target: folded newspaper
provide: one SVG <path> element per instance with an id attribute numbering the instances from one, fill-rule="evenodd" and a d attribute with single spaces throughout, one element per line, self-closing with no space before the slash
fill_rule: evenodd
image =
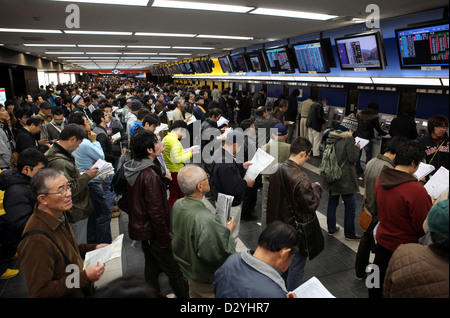
<path id="1" fill-rule="evenodd" d="M 225 227 L 227 223 L 230 220 L 232 203 L 234 199 L 234 196 L 227 195 L 222 193 L 218 193 L 218 196 L 216 204 L 216 212 L 221 222 Z"/>
<path id="2" fill-rule="evenodd" d="M 124 234 L 120 234 L 112 243 L 105 247 L 91 251 L 86 253 L 84 263 L 83 270 L 91 266 L 98 264 L 103 264 L 111 260 L 116 258 L 121 257 L 123 240 Z"/>

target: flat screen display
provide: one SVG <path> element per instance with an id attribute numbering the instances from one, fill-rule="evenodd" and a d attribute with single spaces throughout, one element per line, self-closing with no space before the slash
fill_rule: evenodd
<path id="1" fill-rule="evenodd" d="M 247 53 L 247 58 L 249 69 L 255 72 L 267 72 L 267 67 L 265 61 L 265 60 L 261 51 L 254 51 L 256 52 Z"/>
<path id="2" fill-rule="evenodd" d="M 184 62 L 184 65 L 186 69 L 186 74 L 194 74 L 194 70 L 190 62 L 186 62 L 185 64 Z"/>
<path id="3" fill-rule="evenodd" d="M 202 71 L 202 73 L 211 73 L 212 71 L 209 64 L 208 60 L 200 60 L 199 63 L 200 67 Z"/>
<path id="4" fill-rule="evenodd" d="M 245 59 L 244 54 L 237 54 L 235 55 L 231 55 L 230 58 L 233 68 L 235 72 L 248 72 L 248 68 Z"/>
<path id="5" fill-rule="evenodd" d="M 182 63 L 178 65 L 180 69 L 181 74 L 187 74 L 187 71 L 185 66 L 184 63 Z"/>
<path id="6" fill-rule="evenodd" d="M 300 43 L 293 46 L 298 68 L 301 73 L 329 73 L 331 64 L 330 61 L 331 55 L 329 51 L 331 47 L 329 38 L 326 40 L 320 40 L 308 42 Z"/>
<path id="7" fill-rule="evenodd" d="M 226 56 L 218 58 L 218 60 L 223 72 L 225 73 L 229 73 L 233 72 L 233 69 L 230 62 L 228 58 L 228 56 Z"/>
<path id="8" fill-rule="evenodd" d="M 353 35 L 335 39 L 336 46 L 341 67 L 344 70 L 354 70 L 355 68 L 378 69 L 385 69 L 385 55 L 384 48 L 381 36 L 379 32 L 367 32 L 369 33 Z"/>
<path id="9" fill-rule="evenodd" d="M 265 50 L 266 55 L 268 64 L 268 66 L 273 73 L 294 73 L 295 69 L 291 55 L 291 54 L 286 46 L 275 48 Z"/>
<path id="10" fill-rule="evenodd" d="M 435 24 L 399 29 L 395 30 L 397 45 L 399 51 L 400 63 L 401 68 L 419 68 L 429 66 L 439 66 L 448 68 L 449 64 L 449 23 L 443 24 Z"/>
<path id="11" fill-rule="evenodd" d="M 198 61 L 195 61 L 191 62 L 193 68 L 195 73 L 203 73 Z"/>

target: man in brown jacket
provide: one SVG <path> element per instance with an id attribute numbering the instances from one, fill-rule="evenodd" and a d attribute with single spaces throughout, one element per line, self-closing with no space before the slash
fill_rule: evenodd
<path id="1" fill-rule="evenodd" d="M 277 220 L 282 221 L 295 227 L 295 222 L 294 217 L 291 213 L 288 204 L 288 200 L 291 202 L 297 222 L 302 223 L 307 222 L 312 220 L 315 212 L 319 205 L 323 190 L 321 186 L 318 182 L 312 184 L 309 178 L 301 169 L 311 155 L 312 145 L 310 141 L 303 137 L 298 137 L 292 141 L 290 148 L 290 158 L 281 164 L 281 171 L 286 189 L 286 193 L 282 186 L 278 170 L 270 176 L 270 181 L 267 206 L 267 225 Z M 288 290 L 293 290 L 301 285 L 306 258 L 298 251 L 294 257 L 288 270 L 283 274 Z M 291 198 L 286 198 L 288 194 Z"/>
<path id="2" fill-rule="evenodd" d="M 144 271 L 145 280 L 160 293 L 160 286 L 158 280 L 160 268 L 168 276 L 169 282 L 177 298 L 189 298 L 188 287 L 180 268 L 173 255 L 170 228 L 170 210 L 165 186 L 162 181 L 163 176 L 160 168 L 154 164 L 155 159 L 164 151 L 164 146 L 151 131 L 143 130 L 132 135 L 131 146 L 133 159 L 124 164 L 124 174 L 128 185 L 128 209 L 129 221 L 128 226 L 130 239 L 141 242 L 145 260 Z"/>
<path id="3" fill-rule="evenodd" d="M 62 171 L 50 168 L 40 170 L 32 179 L 30 186 L 37 199 L 35 209 L 24 230 L 23 238 L 18 248 L 18 255 L 28 289 L 30 297 L 58 298 L 63 297 L 75 298 L 88 296 L 92 286 L 92 282 L 99 280 L 105 269 L 105 264 L 92 265 L 84 270 L 82 257 L 89 251 L 106 246 L 108 244 L 78 244 L 64 212 L 72 208 L 71 189 L 70 184 Z"/>

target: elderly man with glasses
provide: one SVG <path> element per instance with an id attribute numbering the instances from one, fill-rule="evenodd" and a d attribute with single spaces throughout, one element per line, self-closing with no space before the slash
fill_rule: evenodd
<path id="1" fill-rule="evenodd" d="M 86 252 L 106 246 L 106 244 L 78 244 L 71 227 L 67 219 L 66 212 L 72 208 L 72 191 L 71 184 L 60 170 L 49 168 L 40 170 L 32 179 L 30 186 L 37 200 L 33 215 L 30 218 L 25 228 L 21 243 L 18 248 L 19 259 L 28 289 L 30 297 L 39 297 L 76 298 L 89 296 L 92 291 L 93 283 L 103 275 L 105 268 L 105 264 L 96 264 L 83 270 L 83 258 Z"/>

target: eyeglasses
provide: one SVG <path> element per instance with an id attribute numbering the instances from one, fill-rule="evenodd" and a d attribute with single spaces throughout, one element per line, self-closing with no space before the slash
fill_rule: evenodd
<path id="1" fill-rule="evenodd" d="M 200 181 L 199 183 L 203 182 L 209 179 L 210 177 L 210 176 L 207 172 L 206 174 L 206 178 Z"/>
<path id="2" fill-rule="evenodd" d="M 50 193 L 42 193 L 40 194 L 47 195 L 55 194 L 60 195 L 66 195 L 69 190 L 72 192 L 72 188 L 73 184 L 72 182 L 68 182 L 67 185 L 63 185 L 59 187 L 58 188 L 59 191 Z"/>

